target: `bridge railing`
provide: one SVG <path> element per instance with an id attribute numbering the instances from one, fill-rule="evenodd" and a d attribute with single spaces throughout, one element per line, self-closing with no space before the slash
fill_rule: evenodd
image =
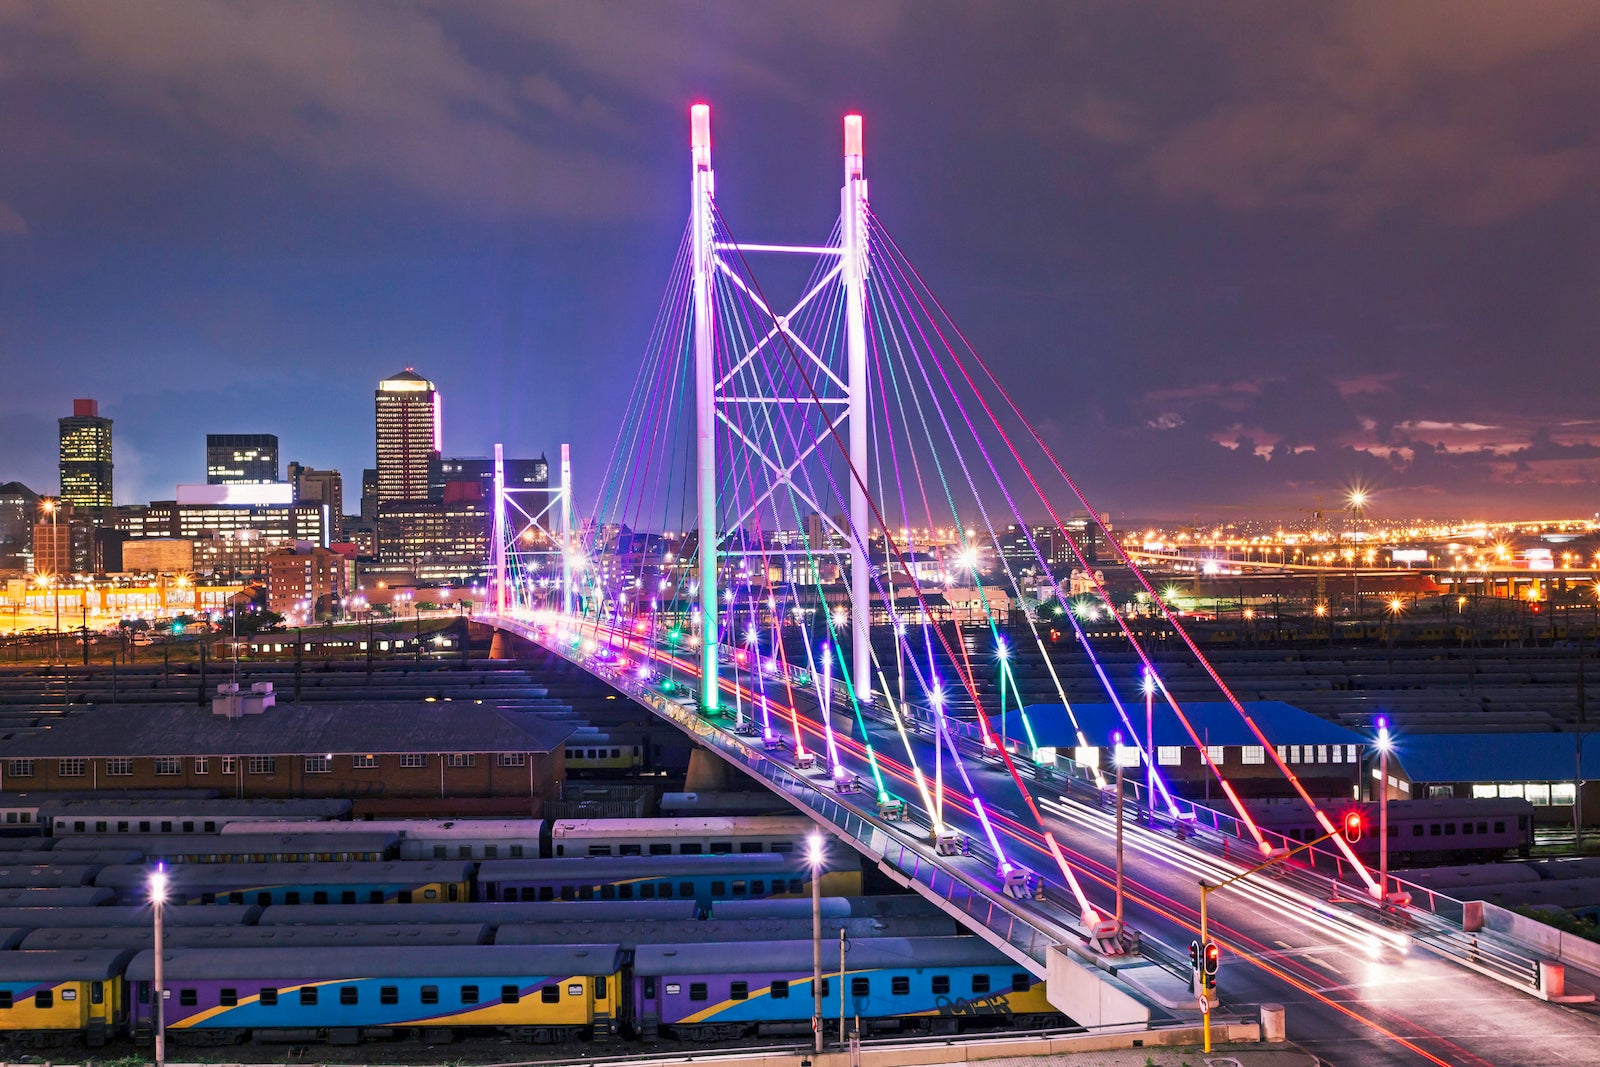
<path id="1" fill-rule="evenodd" d="M 1072 929 L 1046 924 L 999 896 L 999 888 L 943 864 L 906 843 L 804 777 L 792 773 L 761 745 L 733 734 L 699 712 L 690 689 L 679 685 L 670 695 L 606 661 L 556 641 L 543 640 L 537 626 L 486 617 L 485 622 L 516 628 L 526 637 L 603 679 L 623 693 L 762 779 L 797 805 L 809 809 L 837 833 L 853 840 L 908 881 L 918 883 L 926 893 L 969 917 L 970 921 L 1032 962 L 1041 976 L 1046 972 L 1048 949 L 1076 937 Z M 980 850 L 970 855 L 988 859 Z"/>

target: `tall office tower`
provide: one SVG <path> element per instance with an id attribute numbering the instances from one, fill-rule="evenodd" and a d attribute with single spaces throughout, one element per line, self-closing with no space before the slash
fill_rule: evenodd
<path id="1" fill-rule="evenodd" d="M 375 522 L 377 514 L 377 472 L 375 468 L 364 468 L 362 473 L 360 507 L 359 514 L 362 521 L 369 524 Z"/>
<path id="2" fill-rule="evenodd" d="M 334 470 L 319 470 L 291 461 L 288 466 L 288 479 L 292 487 L 292 498 L 295 504 L 318 503 L 328 506 L 329 512 L 330 536 L 334 541 L 342 538 L 343 515 L 343 489 L 341 472 Z"/>
<path id="3" fill-rule="evenodd" d="M 375 406 L 376 415 L 377 505 L 400 501 L 422 501 L 428 499 L 429 460 L 437 458 L 441 447 L 441 415 L 440 396 L 433 384 L 408 367 L 401 372 L 380 382 L 376 391 Z"/>
<path id="4" fill-rule="evenodd" d="M 91 399 L 73 399 L 73 415 L 58 419 L 60 444 L 59 461 L 61 499 L 78 507 L 96 509 L 113 507 L 112 420 L 98 416 L 98 401 Z"/>
<path id="5" fill-rule="evenodd" d="M 206 485 L 242 484 L 269 484 L 279 482 L 279 444 L 277 436 L 272 434 L 208 434 L 206 438 Z"/>

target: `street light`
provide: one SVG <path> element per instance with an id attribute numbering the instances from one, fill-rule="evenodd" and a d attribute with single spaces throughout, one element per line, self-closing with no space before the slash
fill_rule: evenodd
<path id="1" fill-rule="evenodd" d="M 167 891 L 167 874 L 164 869 L 164 864 L 158 864 L 156 870 L 150 874 L 149 885 L 150 897 L 153 909 L 154 939 L 153 1004 L 154 1050 L 155 1067 L 165 1067 L 165 1043 L 164 1034 L 165 1018 L 164 1007 L 163 914 Z"/>
<path id="2" fill-rule="evenodd" d="M 1389 893 L 1388 882 L 1388 821 L 1387 812 L 1389 788 L 1388 758 L 1393 745 L 1386 718 L 1380 717 L 1377 721 L 1377 735 L 1375 744 L 1379 754 L 1380 797 L 1379 802 L 1379 852 L 1380 866 L 1378 886 L 1378 898 L 1382 906 L 1406 907 L 1410 902 L 1409 894 L 1401 892 Z"/>
<path id="3" fill-rule="evenodd" d="M 821 969 L 821 935 L 820 872 L 825 855 L 823 835 L 813 832 L 808 839 L 808 857 L 811 869 L 813 946 L 813 1022 L 815 1052 L 819 1054 L 823 1051 Z"/>
<path id="4" fill-rule="evenodd" d="M 1146 773 L 1146 795 L 1145 799 L 1149 827 L 1154 828 L 1156 819 L 1154 795 L 1154 777 L 1155 749 L 1153 745 L 1153 699 L 1156 687 L 1156 679 L 1153 669 L 1146 667 L 1143 674 L 1142 688 L 1145 699 L 1146 721 L 1146 742 L 1145 751 Z"/>

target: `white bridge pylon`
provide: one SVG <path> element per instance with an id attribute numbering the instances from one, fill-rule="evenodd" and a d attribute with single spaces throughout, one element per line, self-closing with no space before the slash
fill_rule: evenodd
<path id="1" fill-rule="evenodd" d="M 840 242 L 836 247 L 738 243 L 716 240 L 715 175 L 711 165 L 710 106 L 698 103 L 691 108 L 691 245 L 696 414 L 696 495 L 698 503 L 698 607 L 702 622 L 700 700 L 707 713 L 718 709 L 720 606 L 718 584 L 722 537 L 740 527 L 782 488 L 804 502 L 848 545 L 850 562 L 851 686 L 860 702 L 872 702 L 870 567 L 868 552 L 871 514 L 864 476 L 870 461 L 868 442 L 869 395 L 864 289 L 868 270 L 868 188 L 863 172 L 862 119 L 856 114 L 844 118 L 844 184 L 841 190 Z M 729 253 L 742 259 L 746 253 L 796 254 L 837 260 L 785 315 L 776 313 L 757 293 L 749 291 Z M 813 440 L 797 440 L 790 458 L 758 447 L 742 432 L 737 412 L 786 404 L 834 406 Z M 843 425 L 850 463 L 848 529 L 842 529 L 791 477 L 797 467 L 840 433 Z M 718 274 L 734 285 L 770 320 L 770 328 L 718 376 L 713 281 Z M 771 475 L 773 481 L 724 523 L 719 515 L 716 435 L 720 430 L 742 440 Z M 817 352 L 790 329 L 789 322 L 833 285 L 843 287 L 846 372 L 844 381 Z M 740 372 L 753 360 L 803 360 L 804 393 L 765 388 L 760 396 L 744 395 L 737 384 Z M 809 386 L 815 372 L 844 393 L 824 398 Z"/>
<path id="2" fill-rule="evenodd" d="M 536 559 L 559 556 L 560 609 L 569 616 L 573 609 L 573 564 L 576 550 L 572 538 L 572 496 L 570 444 L 562 443 L 560 453 L 560 479 L 556 488 L 506 485 L 503 443 L 494 444 L 494 492 L 490 557 L 491 584 L 490 601 L 498 618 L 505 619 L 511 610 L 533 608 L 532 602 L 517 603 L 514 596 L 519 593 L 531 600 L 531 581 Z M 542 507 L 534 500 L 522 503 L 529 498 L 543 497 Z"/>

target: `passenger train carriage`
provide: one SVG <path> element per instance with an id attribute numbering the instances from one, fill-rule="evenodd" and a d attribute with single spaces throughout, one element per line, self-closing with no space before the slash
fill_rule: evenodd
<path id="1" fill-rule="evenodd" d="M 133 951 L 104 949 L 80 951 L 0 951 L 0 1035 L 28 1047 L 46 1047 L 81 1038 L 91 1045 L 100 1045 L 124 1026 L 126 1018 L 125 986 L 120 976 Z"/>
<path id="2" fill-rule="evenodd" d="M 197 904 L 398 903 L 469 900 L 473 867 L 470 863 L 396 861 L 371 863 L 180 864 L 168 871 L 168 898 L 176 903 Z M 115 866 L 102 869 L 95 880 L 97 886 L 113 889 L 121 903 L 141 903 L 148 900 L 148 866 Z"/>
<path id="3" fill-rule="evenodd" d="M 437 947 L 424 952 L 392 948 L 337 948 L 261 949 L 248 952 L 183 948 L 164 952 L 164 987 L 171 991 L 166 1010 L 169 1041 L 191 1044 L 230 1044 L 249 1038 L 352 1042 L 410 1031 L 427 1041 L 449 1041 L 459 1032 L 495 1031 L 526 1042 L 557 1042 L 579 1037 L 606 1040 L 620 1032 L 622 954 L 616 945 Z M 133 991 L 132 1022 L 136 1034 L 152 1029 L 153 952 L 135 956 L 126 972 Z"/>
<path id="4" fill-rule="evenodd" d="M 704 908 L 721 899 L 796 896 L 808 893 L 813 870 L 803 856 L 792 854 L 752 853 L 753 854 L 486 861 L 479 866 L 478 879 L 481 899 L 508 901 L 693 899 Z M 838 859 L 821 875 L 824 895 L 859 895 L 862 887 L 859 862 L 851 869 Z"/>
<path id="5" fill-rule="evenodd" d="M 842 1012 L 868 1030 L 928 1029 L 937 1033 L 953 1033 L 972 1023 L 1008 1023 L 1025 1029 L 1063 1022 L 1046 1000 L 1043 983 L 979 939 L 966 937 L 868 939 L 851 942 L 841 987 L 837 968 L 830 977 L 824 953 L 823 1012 L 827 1018 Z M 809 940 L 764 943 L 755 962 L 747 943 L 639 945 L 632 966 L 633 1004 L 640 1035 L 648 1039 L 660 1035 L 695 1041 L 808 1032 L 813 1010 L 813 943 Z"/>

